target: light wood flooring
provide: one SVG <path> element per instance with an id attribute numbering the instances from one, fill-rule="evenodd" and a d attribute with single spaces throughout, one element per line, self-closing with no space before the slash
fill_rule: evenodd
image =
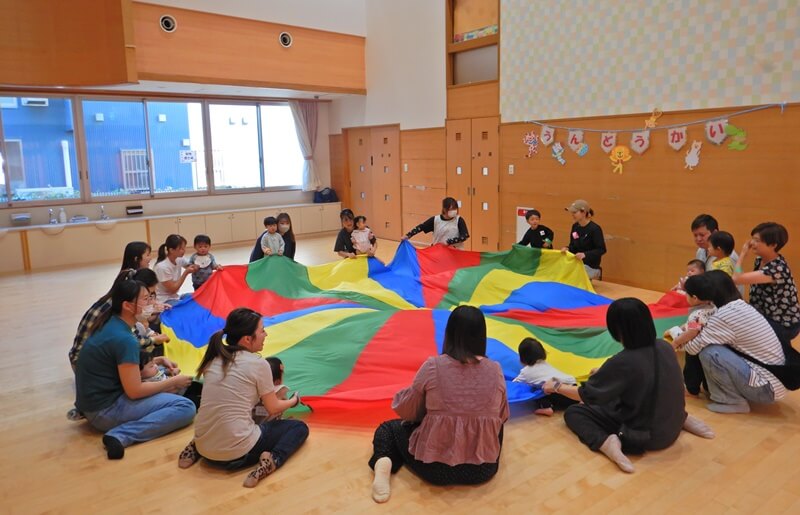
<path id="1" fill-rule="evenodd" d="M 366 464 L 371 448 L 371 431 L 312 425 L 309 440 L 282 469 L 252 490 L 240 486 L 246 472 L 226 473 L 202 464 L 179 471 L 176 456 L 193 435 L 191 426 L 160 439 L 129 448 L 121 461 L 107 461 L 99 436 L 84 423 L 69 422 L 64 416 L 74 399 L 73 377 L 67 357 L 78 321 L 85 309 L 109 287 L 119 264 L 105 265 L 0 278 L 0 513 L 128 513 L 148 512 L 179 513 L 209 512 L 238 513 L 468 513 L 700 513 L 800 513 L 800 394 L 792 393 L 776 406 L 756 407 L 750 415 L 718 415 L 707 411 L 702 400 L 688 399 L 688 411 L 706 420 L 718 434 L 712 442 L 684 433 L 672 448 L 633 459 L 637 472 L 626 476 L 605 458 L 586 449 L 565 426 L 560 413 L 551 418 L 522 414 L 507 424 L 499 474 L 490 483 L 479 487 L 434 487 L 423 483 L 404 468 L 392 480 L 392 497 L 386 505 L 376 505 L 370 498 L 371 471 Z M 333 235 L 299 240 L 297 260 L 308 265 L 332 260 Z M 597 292 L 613 298 L 633 295 L 652 303 L 660 293 L 599 282 Z M 220 263 L 245 263 L 250 246 L 213 250 Z M 381 241 L 379 257 L 390 260 L 397 243 Z"/>

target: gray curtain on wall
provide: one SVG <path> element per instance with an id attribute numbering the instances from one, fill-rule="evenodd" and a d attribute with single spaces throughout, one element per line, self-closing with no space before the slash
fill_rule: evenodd
<path id="1" fill-rule="evenodd" d="M 319 189 L 321 184 L 313 163 L 314 152 L 316 145 L 318 118 L 318 106 L 316 102 L 307 102 L 294 100 L 290 100 L 289 103 L 294 120 L 299 144 L 304 157 L 303 181 L 302 185 L 303 191 L 313 191 Z"/>

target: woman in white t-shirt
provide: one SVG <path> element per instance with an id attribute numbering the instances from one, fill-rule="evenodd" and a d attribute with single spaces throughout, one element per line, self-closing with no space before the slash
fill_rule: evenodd
<path id="1" fill-rule="evenodd" d="M 156 288 L 157 301 L 161 303 L 174 304 L 180 299 L 178 293 L 186 278 L 199 269 L 198 265 L 190 264 L 184 257 L 187 241 L 183 236 L 171 233 L 166 239 L 165 243 L 159 247 L 157 263 L 154 267 L 159 282 Z"/>
<path id="2" fill-rule="evenodd" d="M 252 410 L 260 401 L 271 415 L 280 413 L 299 404 L 298 395 L 282 400 L 277 398 L 269 363 L 257 353 L 262 350 L 266 334 L 263 324 L 262 315 L 248 308 L 236 308 L 227 316 L 225 327 L 211 337 L 205 354 L 198 368 L 198 376 L 204 375 L 203 395 L 195 424 L 195 437 L 179 456 L 179 467 L 187 468 L 203 457 L 212 463 L 232 471 L 259 463 L 247 476 L 243 484 L 247 487 L 253 487 L 261 480 L 281 466 L 302 444 L 308 436 L 308 426 L 299 420 L 269 420 L 257 425 L 252 418 Z"/>

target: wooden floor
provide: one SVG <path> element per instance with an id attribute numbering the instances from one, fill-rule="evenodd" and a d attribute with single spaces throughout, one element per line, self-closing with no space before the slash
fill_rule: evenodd
<path id="1" fill-rule="evenodd" d="M 0 415 L 0 512 L 17 513 L 219 512 L 226 513 L 358 513 L 362 512 L 435 513 L 574 513 L 590 511 L 594 513 L 800 513 L 800 394 L 793 394 L 777 405 L 757 408 L 749 415 L 718 415 L 707 411 L 700 400 L 688 399 L 688 411 L 706 420 L 718 434 L 710 442 L 684 433 L 672 448 L 633 459 L 637 472 L 626 476 L 601 455 L 590 452 L 567 430 L 560 415 L 549 418 L 523 414 L 507 423 L 500 470 L 496 478 L 482 487 L 433 487 L 423 483 L 404 468 L 392 480 L 392 497 L 386 505 L 376 505 L 370 498 L 371 471 L 366 464 L 371 448 L 371 432 L 312 425 L 309 440 L 284 467 L 253 490 L 240 487 L 246 472 L 228 473 L 200 464 L 184 471 L 177 468 L 177 454 L 192 437 L 192 426 L 157 440 L 129 448 L 123 461 L 107 461 L 99 436 L 84 423 L 69 422 L 64 416 L 74 399 L 73 377 L 67 358 L 78 320 L 89 305 L 107 290 L 119 264 L 100 266 L 0 278 Z M 316 264 L 332 260 L 333 236 L 301 240 L 298 244 L 298 262 Z M 652 303 L 660 294 L 601 282 L 597 293 L 616 298 L 633 295 Z M 213 250 L 219 263 L 245 263 L 250 247 Z M 393 255 L 396 243 L 383 241 L 378 255 L 387 260 Z"/>

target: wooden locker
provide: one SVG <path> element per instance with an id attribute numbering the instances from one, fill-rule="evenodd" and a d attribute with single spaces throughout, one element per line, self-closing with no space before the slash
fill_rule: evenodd
<path id="1" fill-rule="evenodd" d="M 371 128 L 370 148 L 372 157 L 372 216 L 368 218 L 368 224 L 378 237 L 395 240 L 399 240 L 402 235 L 401 219 L 400 154 L 399 150 L 400 140 L 399 126 Z"/>
<path id="2" fill-rule="evenodd" d="M 472 119 L 471 130 L 472 152 L 472 202 L 471 217 L 468 221 L 472 242 L 471 249 L 475 251 L 496 252 L 499 247 L 499 118 L 494 117 Z"/>
<path id="3" fill-rule="evenodd" d="M 455 198 L 460 204 L 460 214 L 465 220 L 472 235 L 472 179 L 471 175 L 472 165 L 472 154 L 471 150 L 472 140 L 472 128 L 470 119 L 448 120 L 446 124 L 446 164 L 447 196 Z M 471 250 L 472 236 L 464 245 L 465 250 Z M 441 203 L 439 203 L 436 210 L 437 214 L 441 209 Z"/>
<path id="4" fill-rule="evenodd" d="M 370 158 L 370 128 L 365 128 L 347 129 L 348 153 L 348 165 L 350 184 L 351 198 L 344 201 L 342 208 L 351 208 L 356 215 L 366 215 L 368 219 L 372 217 L 372 201 L 373 197 Z"/>

